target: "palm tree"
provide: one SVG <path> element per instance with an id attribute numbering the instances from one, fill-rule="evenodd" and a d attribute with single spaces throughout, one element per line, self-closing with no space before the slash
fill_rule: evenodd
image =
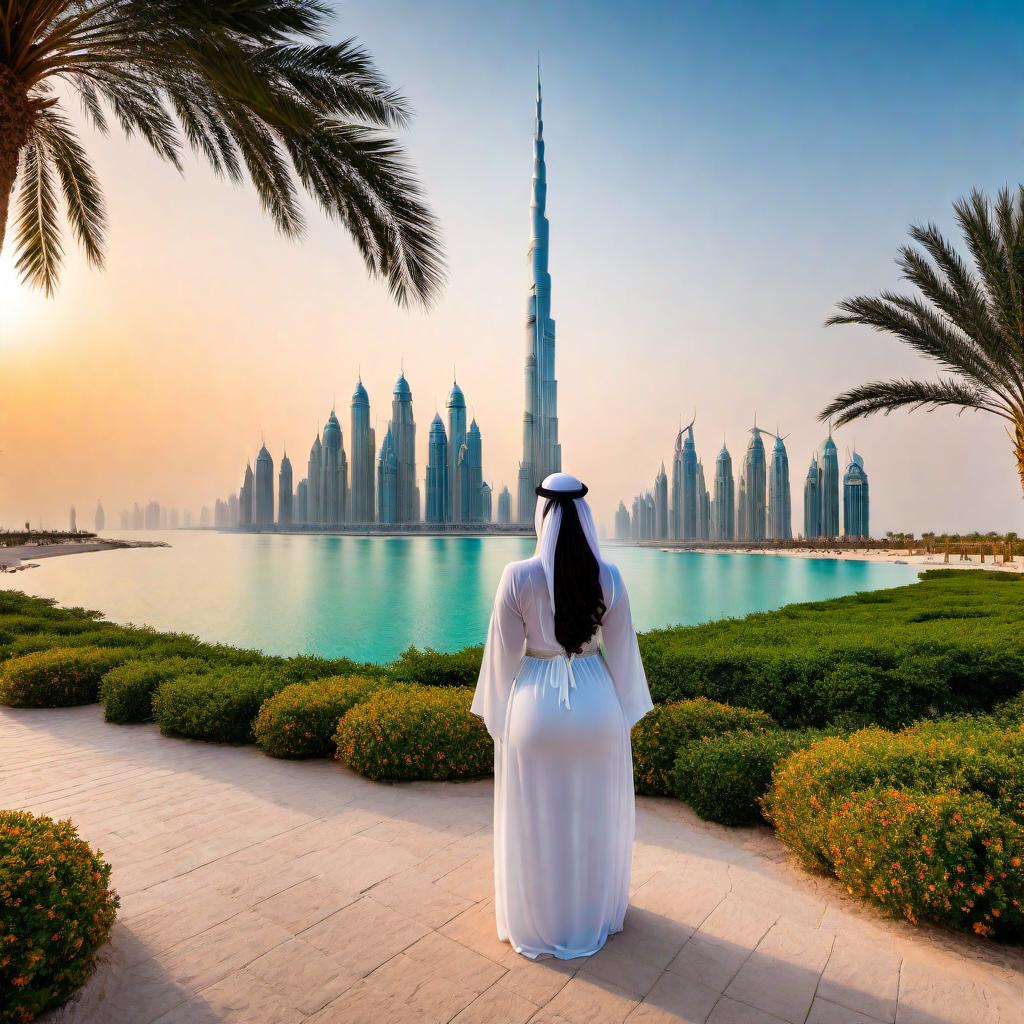
<path id="1" fill-rule="evenodd" d="M 352 40 L 334 44 L 324 40 L 329 7 L 318 0 L 0 0 L 0 247 L 2 251 L 11 193 L 17 188 L 13 241 L 22 278 L 52 294 L 62 262 L 62 212 L 91 264 L 102 265 L 106 219 L 103 192 L 65 107 L 76 96 L 88 121 L 105 134 L 111 118 L 128 137 L 137 135 L 181 171 L 185 145 L 205 157 L 217 174 L 237 183 L 247 174 L 266 212 L 285 236 L 301 235 L 300 188 L 309 193 L 324 213 L 340 222 L 352 236 L 371 275 L 383 277 L 397 303 L 432 301 L 444 282 L 444 259 L 437 226 L 399 144 L 386 131 L 406 126 L 411 115 L 407 101 L 383 80 L 367 52 Z"/>
<path id="2" fill-rule="evenodd" d="M 970 267 L 933 224 L 911 228 L 910 235 L 919 246 L 902 246 L 897 262 L 905 277 L 922 295 L 910 297 L 885 291 L 880 296 L 850 298 L 838 304 L 841 313 L 830 318 L 825 325 L 856 323 L 889 333 L 939 364 L 945 375 L 933 381 L 896 380 L 870 382 L 839 395 L 820 413 L 822 421 L 831 417 L 840 425 L 877 412 L 945 406 L 984 411 L 1006 420 L 1021 484 L 1024 490 L 1024 185 L 1013 195 L 1006 187 L 999 192 L 994 204 L 978 189 L 954 204 L 955 216 L 974 264 Z"/>

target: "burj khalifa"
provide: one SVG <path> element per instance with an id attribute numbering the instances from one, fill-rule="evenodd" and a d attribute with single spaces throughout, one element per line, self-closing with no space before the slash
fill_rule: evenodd
<path id="1" fill-rule="evenodd" d="M 538 64 L 531 214 L 531 240 L 528 252 L 532 280 L 527 301 L 526 334 L 525 395 L 523 433 L 523 455 L 518 474 L 518 518 L 521 523 L 530 523 L 536 502 L 534 489 L 549 473 L 561 471 L 561 449 L 558 438 L 557 397 L 557 382 L 555 378 L 555 323 L 551 316 L 551 280 L 548 267 L 549 224 L 546 214 L 546 171 L 544 149 L 540 72 Z"/>

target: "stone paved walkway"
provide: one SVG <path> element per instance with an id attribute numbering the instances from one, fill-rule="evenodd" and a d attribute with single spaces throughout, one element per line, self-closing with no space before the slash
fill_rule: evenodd
<path id="1" fill-rule="evenodd" d="M 674 801 L 640 800 L 632 902 L 625 930 L 589 961 L 527 961 L 496 940 L 491 910 L 491 783 L 375 785 L 329 762 L 292 763 L 272 760 L 255 751 L 164 739 L 153 726 L 110 727 L 93 708 L 0 712 L 0 806 L 70 817 L 111 862 L 122 909 L 99 970 L 74 1002 L 47 1017 L 47 1024 L 213 1024 L 405 1024 L 409 1022 L 588 1024 L 687 1022 L 693 1024 L 1020 1024 L 1024 1021 L 1024 955 L 961 936 L 886 920 L 843 895 L 833 883 L 800 872 L 767 830 L 728 830 L 705 826 Z"/>

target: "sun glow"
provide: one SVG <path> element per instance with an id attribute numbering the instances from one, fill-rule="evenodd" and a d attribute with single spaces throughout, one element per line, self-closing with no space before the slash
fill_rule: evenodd
<path id="1" fill-rule="evenodd" d="M 28 323 L 33 307 L 39 300 L 38 292 L 21 281 L 13 265 L 12 259 L 6 253 L 0 260 L 0 347 L 13 342 L 15 337 L 14 331 Z"/>

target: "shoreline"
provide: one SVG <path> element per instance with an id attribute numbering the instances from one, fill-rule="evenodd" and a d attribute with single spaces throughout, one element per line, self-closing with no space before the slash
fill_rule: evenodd
<path id="1" fill-rule="evenodd" d="M 948 563 L 944 561 L 944 553 L 914 554 L 887 549 L 835 550 L 816 548 L 769 549 L 725 549 L 710 547 L 684 548 L 659 547 L 658 550 L 668 553 L 733 554 L 760 556 L 777 556 L 810 559 L 828 559 L 840 561 L 861 561 L 882 564 L 899 564 L 931 569 L 941 568 L 946 569 L 981 570 L 1003 572 L 1024 572 L 1024 558 L 1019 557 L 1014 561 L 1004 564 L 995 561 L 992 555 L 986 555 L 984 563 L 978 555 L 966 555 L 962 560 L 959 554 L 951 554 Z"/>
<path id="2" fill-rule="evenodd" d="M 17 572 L 39 567 L 34 560 L 73 554 L 88 553 L 136 548 L 170 547 L 166 542 L 107 539 L 96 539 L 87 541 L 73 541 L 48 544 L 25 544 L 0 549 L 0 572 Z"/>

